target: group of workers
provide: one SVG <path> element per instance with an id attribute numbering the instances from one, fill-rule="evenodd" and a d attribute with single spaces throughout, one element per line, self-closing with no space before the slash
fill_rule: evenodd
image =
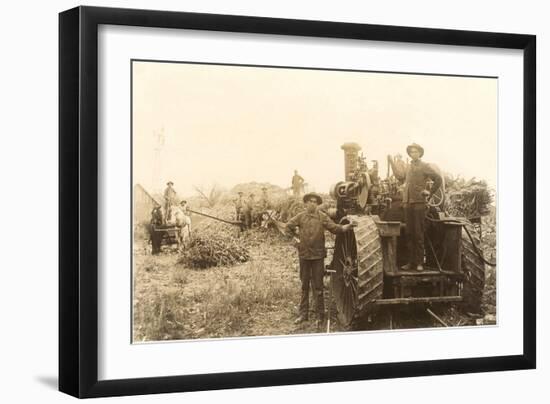
<path id="1" fill-rule="evenodd" d="M 164 221 L 169 222 L 174 214 L 175 208 L 178 208 L 178 211 L 182 211 L 186 216 L 189 216 L 188 209 L 188 204 L 186 200 L 181 200 L 178 204 L 178 199 L 177 194 L 174 188 L 174 184 L 171 180 L 166 183 L 167 187 L 164 192 L 163 197 L 164 195 Z"/>
<path id="2" fill-rule="evenodd" d="M 268 194 L 268 187 L 261 187 L 261 194 L 257 200 L 255 193 L 249 193 L 246 198 L 244 192 L 240 191 L 239 190 L 237 199 L 234 201 L 235 205 L 235 214 L 236 220 L 242 222 L 244 229 L 250 229 L 254 226 L 262 226 L 262 219 L 267 215 L 269 216 L 273 207 Z M 297 170 L 294 170 L 294 174 L 291 180 L 291 189 L 294 197 L 299 198 L 304 192 L 305 182 L 303 178 L 299 175 Z"/>
<path id="3" fill-rule="evenodd" d="M 325 270 L 324 261 L 326 257 L 325 240 L 325 230 L 335 233 L 344 233 L 350 231 L 356 226 L 353 222 L 346 225 L 340 225 L 335 223 L 324 213 L 319 210 L 318 206 L 322 204 L 322 197 L 315 193 L 306 193 L 303 198 L 306 207 L 305 211 L 299 213 L 287 223 L 287 231 L 298 240 L 297 244 L 301 285 L 301 296 L 299 308 L 299 315 L 294 323 L 298 324 L 308 320 L 309 312 L 309 295 L 310 283 L 313 292 L 317 315 L 317 329 L 321 329 L 325 320 L 325 315 L 323 291 L 323 278 Z M 424 271 L 424 225 L 427 202 L 442 184 L 442 177 L 428 165 L 420 160 L 424 153 L 424 149 L 419 145 L 414 143 L 406 147 L 407 154 L 411 157 L 411 161 L 406 170 L 403 192 L 403 204 L 409 255 L 409 262 L 400 269 L 407 271 L 414 270 Z M 425 183 L 429 180 L 433 181 L 432 187 L 428 190 Z"/>
<path id="4" fill-rule="evenodd" d="M 299 307 L 299 315 L 295 322 L 300 323 L 308 320 L 309 312 L 309 292 L 311 284 L 316 308 L 318 330 L 322 327 L 325 320 L 325 313 L 323 291 L 324 261 L 326 257 L 325 238 L 325 230 L 335 233 L 344 233 L 352 230 L 356 225 L 352 223 L 344 225 L 336 224 L 323 212 L 318 209 L 323 197 L 311 191 L 302 197 L 306 209 L 290 219 L 287 225 L 287 232 L 297 240 L 301 286 L 301 297 Z M 424 271 L 424 224 L 427 200 L 438 190 L 442 183 L 442 177 L 426 163 L 421 161 L 425 149 L 414 142 L 405 149 L 412 160 L 406 169 L 403 193 L 403 204 L 409 255 L 409 262 L 400 269 L 407 271 L 411 270 Z M 257 201 L 253 192 L 245 200 L 243 192 L 239 192 L 235 204 L 236 220 L 244 223 L 244 228 L 249 229 L 260 223 L 261 215 L 272 208 L 266 187 L 262 187 L 260 196 Z M 304 191 L 304 180 L 295 169 L 292 179 L 292 192 L 295 197 L 300 197 Z M 166 212 L 176 202 L 176 194 L 172 182 L 168 182 L 168 187 L 164 193 Z M 429 180 L 433 182 L 432 187 L 428 190 L 425 183 Z"/>
<path id="5" fill-rule="evenodd" d="M 254 226 L 261 226 L 262 215 L 269 211 L 272 207 L 269 198 L 266 187 L 261 187 L 262 192 L 259 199 L 257 201 L 254 193 L 250 193 L 246 199 L 244 197 L 244 192 L 240 191 L 238 192 L 238 196 L 235 202 L 235 212 L 236 220 L 243 223 L 243 229 L 250 229 Z"/>
<path id="6" fill-rule="evenodd" d="M 245 199 L 244 192 L 239 191 L 237 199 L 234 201 L 235 205 L 235 214 L 236 220 L 242 222 L 244 229 L 249 229 L 256 225 L 261 226 L 263 215 L 270 211 L 272 207 L 266 187 L 262 187 L 259 199 L 256 199 L 255 193 L 250 193 Z M 164 208 L 165 221 L 169 220 L 170 214 L 175 206 L 182 208 L 186 213 L 188 208 L 186 200 L 181 200 L 178 205 L 178 198 L 172 181 L 168 181 L 166 189 L 164 191 Z M 303 194 L 305 182 L 303 178 L 299 175 L 297 170 L 294 170 L 294 174 L 291 180 L 291 187 L 293 195 L 298 198 Z"/>

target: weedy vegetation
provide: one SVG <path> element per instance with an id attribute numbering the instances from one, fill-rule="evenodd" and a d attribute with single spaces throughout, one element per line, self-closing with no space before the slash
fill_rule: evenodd
<path id="1" fill-rule="evenodd" d="M 174 247 L 164 246 L 161 255 L 152 256 L 146 238 L 137 233 L 134 245 L 133 292 L 133 342 L 191 339 L 284 335 L 317 332 L 313 321 L 294 326 L 300 294 L 297 253 L 293 246 L 274 229 L 255 228 L 243 233 L 238 227 L 194 216 L 191 242 L 181 253 Z M 483 213 L 482 247 L 486 260 L 496 261 L 496 213 L 493 204 L 493 196 L 483 182 L 455 179 L 450 181 L 449 196 L 454 210 L 462 215 Z M 237 190 L 260 193 L 261 184 L 239 185 L 229 194 L 206 193 L 199 199 L 201 212 L 234 221 L 234 200 Z M 482 306 L 483 324 L 493 324 L 496 320 L 496 268 L 487 266 L 485 291 Z M 455 326 L 476 324 L 476 319 L 455 309 L 442 307 L 438 313 L 443 320 Z M 273 204 L 287 219 L 304 207 L 299 203 L 290 203 L 283 189 L 271 189 L 277 196 Z M 431 317 L 409 316 L 410 320 L 402 323 L 402 328 L 429 327 L 436 326 Z M 332 331 L 347 331 L 338 325 L 333 301 L 332 316 Z M 381 329 L 389 327 L 387 319 L 381 319 L 375 326 Z M 325 282 L 325 296 L 328 304 L 328 278 Z"/>

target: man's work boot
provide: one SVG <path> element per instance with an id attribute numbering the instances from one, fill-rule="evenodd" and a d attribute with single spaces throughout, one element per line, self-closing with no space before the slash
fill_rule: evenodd
<path id="1" fill-rule="evenodd" d="M 424 268 L 422 264 L 418 264 L 416 267 L 416 270 L 420 272 L 421 272 L 425 269 Z"/>
<path id="2" fill-rule="evenodd" d="M 308 321 L 308 316 L 306 315 L 301 314 L 294 322 L 294 324 L 300 324 L 306 321 Z"/>

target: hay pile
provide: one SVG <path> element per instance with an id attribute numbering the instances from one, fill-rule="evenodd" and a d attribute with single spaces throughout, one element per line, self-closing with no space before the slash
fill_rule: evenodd
<path id="1" fill-rule="evenodd" d="M 274 208 L 278 213 L 279 221 L 286 222 L 300 212 L 305 210 L 305 206 L 302 200 L 298 200 L 291 196 L 287 196 L 287 197 L 278 201 L 274 204 Z"/>
<path id="2" fill-rule="evenodd" d="M 222 266 L 228 266 L 246 262 L 250 259 L 249 250 L 235 239 L 231 238 L 227 238 L 219 234 L 199 234 L 197 233 L 192 236 L 190 244 L 182 253 L 179 262 L 188 267 L 200 269 Z"/>
<path id="3" fill-rule="evenodd" d="M 257 201 L 262 193 L 261 188 L 265 186 L 268 190 L 269 201 L 274 213 L 270 218 L 271 222 L 263 228 L 255 228 L 242 232 L 239 227 L 195 214 L 191 214 L 192 224 L 192 229 L 190 241 L 182 253 L 179 262 L 188 267 L 200 269 L 213 267 L 228 266 L 239 264 L 250 260 L 249 248 L 256 248 L 261 245 L 269 246 L 276 239 L 280 239 L 282 236 L 276 225 L 286 221 L 305 209 L 301 198 L 297 199 L 288 195 L 287 190 L 272 184 L 251 182 L 237 185 L 224 195 L 215 206 L 208 207 L 200 204 L 191 204 L 191 209 L 229 221 L 236 221 L 235 203 L 239 191 L 244 193 L 245 201 L 250 193 L 255 193 Z M 327 195 L 322 195 L 325 202 L 320 208 L 327 208 L 334 205 L 334 201 Z"/>
<path id="4" fill-rule="evenodd" d="M 240 229 L 236 226 L 214 220 L 196 215 L 192 215 L 193 227 L 189 243 L 181 254 L 179 262 L 190 268 L 202 269 L 211 267 L 228 266 L 246 262 L 250 259 L 249 251 L 240 238 Z M 203 208 L 198 211 L 227 220 L 234 220 L 234 208 L 230 205 L 217 205 L 213 208 Z"/>
<path id="5" fill-rule="evenodd" d="M 293 196 L 289 196 L 277 202 L 274 208 L 278 213 L 279 220 L 286 222 L 293 217 L 299 213 L 305 210 L 305 205 L 301 198 L 297 199 Z M 320 194 L 324 202 L 319 206 L 319 210 L 320 210 L 326 213 L 330 208 L 335 208 L 336 204 L 334 200 L 328 195 L 324 194 Z"/>
<path id="6" fill-rule="evenodd" d="M 490 207 L 494 199 L 492 192 L 489 189 L 487 183 L 483 180 L 478 180 L 474 178 L 467 180 L 459 176 L 457 177 L 446 177 L 445 181 L 446 189 L 446 196 L 447 204 L 446 209 L 451 216 L 471 218 L 477 218 L 483 216 L 488 215 L 490 211 Z"/>
<path id="7" fill-rule="evenodd" d="M 193 210 L 213 216 L 226 220 L 233 221 L 235 220 L 235 205 L 231 203 L 225 204 L 219 204 L 213 207 L 202 207 L 194 209 Z M 198 215 L 192 214 L 192 218 L 199 220 L 199 227 L 207 229 L 212 227 L 211 224 L 216 223 L 220 225 L 224 225 L 223 228 L 227 228 L 228 225 L 214 220 L 214 219 L 205 218 L 204 220 Z M 228 228 L 231 228 L 230 224 Z"/>
<path id="8" fill-rule="evenodd" d="M 249 183 L 241 183 L 234 186 L 229 192 L 229 196 L 233 198 L 237 198 L 238 192 L 243 192 L 243 196 L 247 198 L 252 192 L 258 200 L 262 193 L 262 188 L 267 188 L 267 192 L 270 198 L 271 199 L 276 200 L 284 198 L 288 195 L 287 190 L 275 185 L 268 183 L 251 182 Z"/>

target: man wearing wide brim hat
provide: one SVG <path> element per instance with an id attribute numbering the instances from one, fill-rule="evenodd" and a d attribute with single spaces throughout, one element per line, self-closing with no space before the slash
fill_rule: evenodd
<path id="1" fill-rule="evenodd" d="M 167 183 L 167 187 L 164 192 L 164 200 L 165 216 L 166 220 L 170 220 L 171 219 L 172 207 L 176 204 L 177 198 L 177 194 L 173 187 L 174 183 L 172 181 L 168 181 Z"/>
<path id="2" fill-rule="evenodd" d="M 312 192 L 305 194 L 303 197 L 303 202 L 306 203 L 307 203 L 309 199 L 313 199 L 312 198 L 316 200 L 317 205 L 321 205 L 323 203 L 322 198 L 320 195 L 314 192 Z"/>
<path id="3" fill-rule="evenodd" d="M 407 243 L 409 255 L 409 263 L 401 268 L 404 270 L 413 270 L 422 271 L 424 268 L 424 243 L 425 221 L 427 202 L 430 198 L 440 187 L 442 183 L 442 178 L 430 165 L 420 160 L 424 153 L 424 148 L 418 144 L 414 143 L 406 147 L 407 153 L 412 159 L 407 168 L 403 193 L 403 203 L 406 228 Z M 427 181 L 432 179 L 433 183 L 430 189 L 428 190 Z"/>
<path id="4" fill-rule="evenodd" d="M 324 213 L 317 209 L 322 202 L 321 196 L 313 192 L 304 195 L 305 211 L 299 213 L 287 222 L 287 232 L 294 237 L 297 244 L 299 259 L 301 287 L 301 299 L 299 307 L 299 316 L 295 322 L 300 323 L 309 319 L 309 286 L 311 282 L 316 304 L 317 318 L 317 328 L 320 329 L 325 319 L 323 289 L 324 261 L 326 256 L 325 241 L 325 229 L 333 233 L 342 233 L 351 230 L 356 224 L 339 225 L 335 223 Z M 299 228 L 299 234 L 296 233 Z"/>
<path id="5" fill-rule="evenodd" d="M 413 144 L 408 145 L 406 149 L 407 154 L 412 158 L 411 153 L 412 152 L 414 153 L 415 148 L 417 150 L 419 154 L 418 158 L 420 158 L 424 155 L 424 151 L 423 147 L 416 143 L 411 143 Z"/>

